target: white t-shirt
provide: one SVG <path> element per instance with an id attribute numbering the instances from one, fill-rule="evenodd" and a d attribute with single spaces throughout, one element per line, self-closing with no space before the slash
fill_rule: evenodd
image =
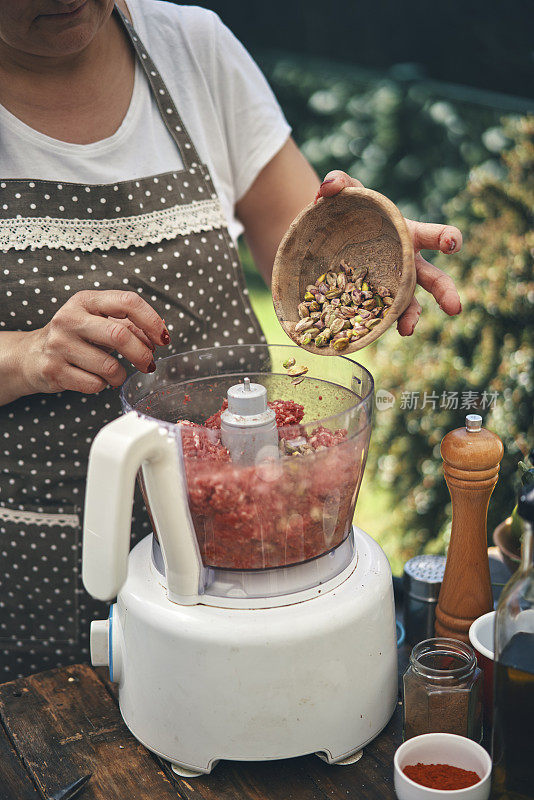
<path id="1" fill-rule="evenodd" d="M 180 6 L 158 0 L 127 0 L 134 26 L 164 80 L 201 159 L 208 165 L 234 240 L 243 229 L 233 213 L 236 202 L 246 193 L 261 170 L 281 148 L 289 136 L 290 128 L 267 82 L 252 58 L 215 13 L 198 7 Z M 119 128 L 111 137 L 86 145 L 61 142 L 32 129 L 0 105 L 0 178 L 40 179 L 88 184 L 106 184 L 181 169 L 183 165 L 177 146 L 164 124 L 143 70 L 136 60 L 135 84 L 129 108 Z"/>

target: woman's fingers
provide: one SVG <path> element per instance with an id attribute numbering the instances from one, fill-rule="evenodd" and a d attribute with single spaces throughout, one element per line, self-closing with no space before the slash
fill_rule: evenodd
<path id="1" fill-rule="evenodd" d="M 420 304 L 414 296 L 406 310 L 403 313 L 397 320 L 397 330 L 401 336 L 408 336 L 412 335 L 422 310 Z"/>
<path id="2" fill-rule="evenodd" d="M 70 364 L 66 364 L 61 372 L 57 377 L 57 391 L 68 390 L 91 394 L 97 393 L 104 389 L 107 385 L 107 381 L 96 375 L 87 372 L 77 367 Z"/>
<path id="3" fill-rule="evenodd" d="M 152 341 L 148 337 L 144 332 L 128 319 L 120 320 L 116 318 L 110 317 L 108 319 L 113 320 L 111 321 L 119 322 L 127 327 L 142 343 L 148 347 L 154 352 L 156 348 Z"/>
<path id="4" fill-rule="evenodd" d="M 444 272 L 428 262 L 418 253 L 415 257 L 415 262 L 418 284 L 431 294 L 444 312 L 451 316 L 458 314 L 461 310 L 461 302 L 454 283 L 450 277 Z M 397 330 L 402 337 L 412 335 L 421 313 L 421 306 L 414 295 L 408 307 L 398 319 L 397 324 Z"/>
<path id="5" fill-rule="evenodd" d="M 93 343 L 101 347 L 114 350 L 121 354 L 139 370 L 146 373 L 154 370 L 150 369 L 154 363 L 153 349 L 146 344 L 120 319 L 104 318 L 87 314 L 83 319 L 77 332 L 80 337 L 88 343 Z M 121 385 L 112 382 L 108 381 L 113 385 Z M 124 373 L 123 381 L 125 379 L 126 373 Z M 96 370 L 83 367 L 92 371 Z M 98 369 L 97 374 L 102 374 Z"/>
<path id="6" fill-rule="evenodd" d="M 321 197 L 327 197 L 332 196 L 338 193 L 343 189 L 347 187 L 360 187 L 364 186 L 361 182 L 342 171 L 338 170 L 333 170 L 326 175 L 317 193 L 317 198 Z"/>
<path id="7" fill-rule="evenodd" d="M 433 223 L 423 223 L 406 219 L 407 224 L 411 234 L 415 250 L 426 249 L 441 251 L 446 254 L 450 254 L 460 251 L 462 244 L 462 235 L 459 229 L 453 226 Z"/>
<path id="8" fill-rule="evenodd" d="M 88 291 L 78 293 L 81 303 L 88 313 L 96 316 L 113 317 L 120 319 L 128 319 L 144 332 L 149 339 L 157 346 L 169 344 L 170 337 L 163 320 L 151 306 L 135 292 L 116 290 L 109 290 L 105 291 Z"/>
<path id="9" fill-rule="evenodd" d="M 432 294 L 441 309 L 447 314 L 451 316 L 461 313 L 462 308 L 460 298 L 457 290 L 452 278 L 440 269 L 428 262 L 418 253 L 415 257 L 415 263 L 417 275 L 417 282 L 428 292 Z"/>
<path id="10" fill-rule="evenodd" d="M 116 358 L 98 347 L 93 346 L 89 343 L 79 339 L 74 341 L 70 350 L 68 358 L 69 364 L 88 373 L 95 375 L 105 381 L 106 386 L 108 384 L 114 387 L 119 387 L 126 379 L 127 375 L 126 371 Z"/>

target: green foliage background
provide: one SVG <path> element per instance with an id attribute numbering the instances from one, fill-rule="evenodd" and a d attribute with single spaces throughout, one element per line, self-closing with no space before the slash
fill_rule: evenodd
<path id="1" fill-rule="evenodd" d="M 533 178 L 534 118 L 508 113 L 505 119 L 497 98 L 493 105 L 451 95 L 447 88 L 421 81 L 408 65 L 383 78 L 351 68 L 335 70 L 330 65 L 294 58 L 265 57 L 260 62 L 293 128 L 295 139 L 321 176 L 334 167 L 343 169 L 393 199 L 407 216 L 428 221 L 448 221 L 462 228 L 465 243 L 461 255 L 432 259 L 454 276 L 462 296 L 463 314 L 453 319 L 446 318 L 422 290 L 417 293 L 424 311 L 413 338 L 401 339 L 393 328 L 358 357 L 373 373 L 377 387 L 394 393 L 395 407 L 377 412 L 368 465 L 357 508 L 357 520 L 382 542 L 396 572 L 414 552 L 442 552 L 446 546 L 450 520 L 449 494 L 442 476 L 439 444 L 445 432 L 461 425 L 469 409 L 440 407 L 442 392 L 498 393 L 497 402 L 488 410 L 481 409 L 486 426 L 502 437 L 505 447 L 500 479 L 490 505 L 488 531 L 509 514 L 514 504 L 516 464 L 534 443 L 534 285 L 532 271 L 534 187 Z M 269 295 L 244 251 L 248 279 L 257 311 L 270 341 L 284 341 L 284 335 L 274 318 Z M 408 410 L 400 406 L 403 391 L 438 395 L 436 406 Z"/>

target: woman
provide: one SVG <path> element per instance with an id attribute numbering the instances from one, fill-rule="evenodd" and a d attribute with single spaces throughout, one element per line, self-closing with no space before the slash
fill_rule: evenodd
<path id="1" fill-rule="evenodd" d="M 79 528 L 88 451 L 94 434 L 119 412 L 116 389 L 126 377 L 126 364 L 148 373 L 155 369 L 154 358 L 185 349 L 264 340 L 245 288 L 234 242 L 243 229 L 261 273 L 268 282 L 277 245 L 290 222 L 318 191 L 326 197 L 359 182 L 340 172 L 329 173 L 322 185 L 289 136 L 289 128 L 263 77 L 239 43 L 212 12 L 153 0 L 128 0 L 128 5 L 105 0 L 0 0 L 0 237 L 2 278 L 0 326 L 0 394 L 2 479 L 0 483 L 0 639 L 0 680 L 87 658 L 89 619 L 102 616 L 102 607 L 88 598 L 79 580 Z M 422 247 L 453 253 L 461 247 L 461 234 L 453 227 L 411 223 L 420 285 L 432 293 L 447 314 L 460 313 L 460 302 L 452 281 L 417 254 Z M 421 309 L 415 298 L 397 325 L 402 336 L 412 334 Z M 134 540 L 146 532 L 146 518 L 139 508 Z"/>

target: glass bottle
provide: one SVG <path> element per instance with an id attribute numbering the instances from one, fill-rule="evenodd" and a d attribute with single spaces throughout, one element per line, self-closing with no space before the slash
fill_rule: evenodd
<path id="1" fill-rule="evenodd" d="M 410 658 L 410 664 L 403 678 L 404 700 L 404 738 L 408 739 L 421 734 L 439 732 L 452 733 L 480 741 L 482 732 L 482 672 L 477 666 L 475 654 L 470 645 L 457 640 L 446 638 L 432 638 L 419 643 L 413 648 Z"/>
<path id="2" fill-rule="evenodd" d="M 495 644 L 493 758 L 493 797 L 505 800 L 532 800 L 534 796 L 534 573 L 533 550 L 534 498 L 534 485 L 523 489 L 519 497 L 518 512 L 523 521 L 522 558 L 519 568 L 503 589 L 495 616 Z"/>

